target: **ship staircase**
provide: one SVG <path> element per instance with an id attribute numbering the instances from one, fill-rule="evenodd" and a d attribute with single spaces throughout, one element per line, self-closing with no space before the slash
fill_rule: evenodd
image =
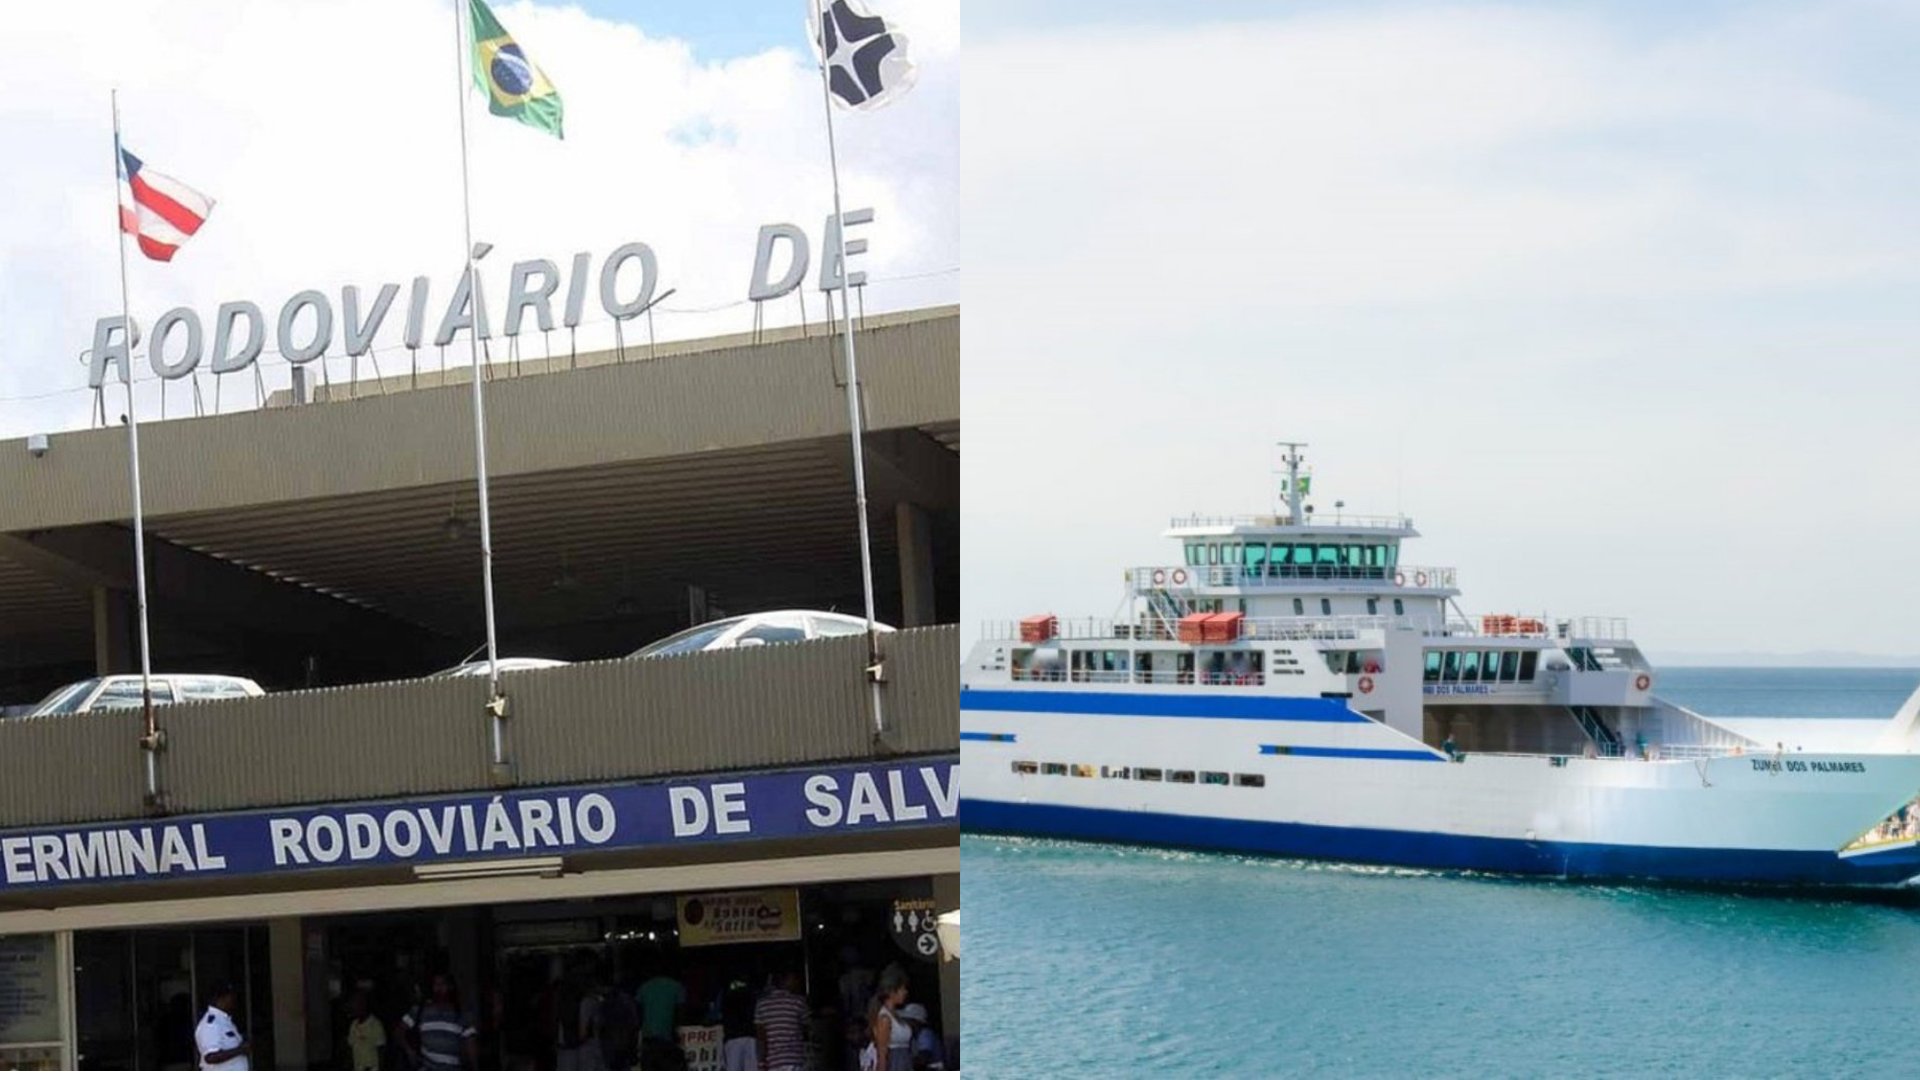
<path id="1" fill-rule="evenodd" d="M 1164 589 L 1155 589 L 1147 594 L 1149 609 L 1150 625 L 1170 628 L 1178 624 L 1179 620 L 1188 613 L 1187 606 Z"/>
<path id="2" fill-rule="evenodd" d="M 1598 749 L 1601 757 L 1619 757 L 1623 751 L 1623 745 L 1617 733 L 1612 730 L 1596 708 L 1580 705 L 1569 707 L 1570 711 L 1587 737 Z"/>

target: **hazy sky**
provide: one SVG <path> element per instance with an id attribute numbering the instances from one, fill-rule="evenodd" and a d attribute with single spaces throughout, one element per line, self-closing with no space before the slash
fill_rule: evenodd
<path id="1" fill-rule="evenodd" d="M 1920 6 L 1909 3 L 1488 5 L 1480 4 L 1024 4 L 973 0 L 967 10 L 963 219 L 966 225 L 964 602 L 968 624 L 1043 611 L 1108 615 L 1119 601 L 1123 566 L 1176 560 L 1161 532 L 1172 513 L 1267 511 L 1276 438 L 1309 441 L 1321 507 L 1410 514 L 1426 537 L 1408 544 L 1408 561 L 1460 566 L 1466 610 L 1623 615 L 1653 653 L 1713 650 L 1920 652 L 1920 454 L 1920 64 Z"/>
<path id="2" fill-rule="evenodd" d="M 221 300 L 253 299 L 273 322 L 282 303 L 303 287 L 327 291 L 338 310 L 339 287 L 432 278 L 430 317 L 436 320 L 458 278 L 462 256 L 452 0 L 80 0 L 8 11 L 9 60 L 0 74 L 0 195 L 0 438 L 86 425 L 91 398 L 77 355 L 90 344 L 94 319 L 118 311 L 109 87 L 120 87 L 125 144 L 147 163 L 218 200 L 211 220 L 169 265 L 131 260 L 132 313 L 144 326 L 173 305 L 192 305 L 209 325 Z M 749 330 L 753 313 L 745 301 L 758 225 L 789 220 L 808 230 L 817 253 L 830 203 L 819 80 L 805 40 L 805 5 L 795 0 L 595 0 L 582 4 L 494 3 L 497 16 L 560 90 L 567 111 L 564 143 L 485 112 L 484 100 L 469 89 L 475 236 L 497 246 L 481 268 L 495 312 L 504 305 L 506 274 L 513 260 L 592 251 L 597 259 L 629 239 L 650 242 L 660 259 L 660 290 L 679 290 L 657 308 L 656 332 L 664 339 Z M 848 208 L 871 206 L 869 311 L 958 300 L 959 0 L 870 0 L 908 35 L 921 80 L 897 105 L 872 114 L 840 115 L 842 176 Z M 268 381 L 284 386 L 289 371 L 268 343 Z M 792 297 L 768 309 L 769 323 L 798 321 Z M 604 324 L 582 328 L 582 346 L 611 340 Z M 386 373 L 406 370 L 404 351 L 383 354 Z M 226 405 L 252 388 L 229 377 Z M 394 343 L 403 320 L 394 314 L 381 337 Z M 189 401 L 175 388 L 174 415 Z M 143 413 L 158 403 L 143 389 Z"/>

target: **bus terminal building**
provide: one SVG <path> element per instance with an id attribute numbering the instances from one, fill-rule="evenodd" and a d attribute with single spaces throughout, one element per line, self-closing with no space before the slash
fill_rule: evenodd
<path id="1" fill-rule="evenodd" d="M 805 978 L 815 1064 L 845 1066 L 851 1014 L 876 971 L 898 963 L 950 1046 L 959 1036 L 957 960 L 941 949 L 934 917 L 957 909 L 959 311 L 949 308 L 871 317 L 857 330 L 878 616 L 892 625 L 873 673 L 863 635 L 630 660 L 634 649 L 710 618 L 796 608 L 858 614 L 863 606 L 841 341 L 816 326 L 490 368 L 487 407 L 500 655 L 565 660 L 566 666 L 504 672 L 496 726 L 484 678 L 428 677 L 467 658 L 484 641 L 469 395 L 463 372 L 381 379 L 248 411 L 142 425 L 154 671 L 245 676 L 267 695 L 162 705 L 157 750 L 143 748 L 140 709 L 23 718 L 21 710 L 72 680 L 139 670 L 125 432 L 116 426 L 0 442 L 0 703 L 16 716 L 0 721 L 0 1067 L 191 1068 L 193 1025 L 217 986 L 232 986 L 257 1067 L 344 1066 L 347 1011 L 358 998 L 393 1032 L 435 974 L 451 977 L 487 1065 L 552 1065 L 556 985 L 580 977 L 619 987 L 668 976 L 686 989 L 675 1037 L 695 1065 L 717 1051 L 721 994 L 791 969 Z"/>

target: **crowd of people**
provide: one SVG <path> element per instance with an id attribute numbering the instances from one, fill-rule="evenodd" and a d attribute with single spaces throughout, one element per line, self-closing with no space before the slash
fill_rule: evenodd
<path id="1" fill-rule="evenodd" d="M 566 957 L 537 997 L 510 1004 L 500 993 L 487 994 L 484 1016 L 466 1008 L 453 978 L 438 972 L 402 1013 L 384 1019 L 364 989 L 348 997 L 342 1038 L 346 1059 L 357 1072 L 390 1069 L 453 1070 L 484 1068 L 585 1070 L 683 1070 L 695 1066 L 681 1038 L 687 1029 L 720 1027 L 719 1068 L 729 1071 L 824 1069 L 928 1070 L 948 1067 L 946 1047 L 924 1004 L 911 1000 L 911 981 L 901 964 L 889 964 L 876 973 L 851 947 L 844 951 L 838 985 L 807 995 L 805 976 L 797 962 L 776 963 L 763 980 L 746 974 L 726 980 L 712 1000 L 696 1000 L 665 953 L 623 978 L 616 978 L 603 958 L 586 949 Z"/>

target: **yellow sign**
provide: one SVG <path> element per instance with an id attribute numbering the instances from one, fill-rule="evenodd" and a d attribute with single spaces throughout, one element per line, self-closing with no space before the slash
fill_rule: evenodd
<path id="1" fill-rule="evenodd" d="M 688 895 L 678 898 L 679 945 L 686 947 L 756 942 L 801 940 L 801 930 L 798 892 L 792 888 Z"/>

